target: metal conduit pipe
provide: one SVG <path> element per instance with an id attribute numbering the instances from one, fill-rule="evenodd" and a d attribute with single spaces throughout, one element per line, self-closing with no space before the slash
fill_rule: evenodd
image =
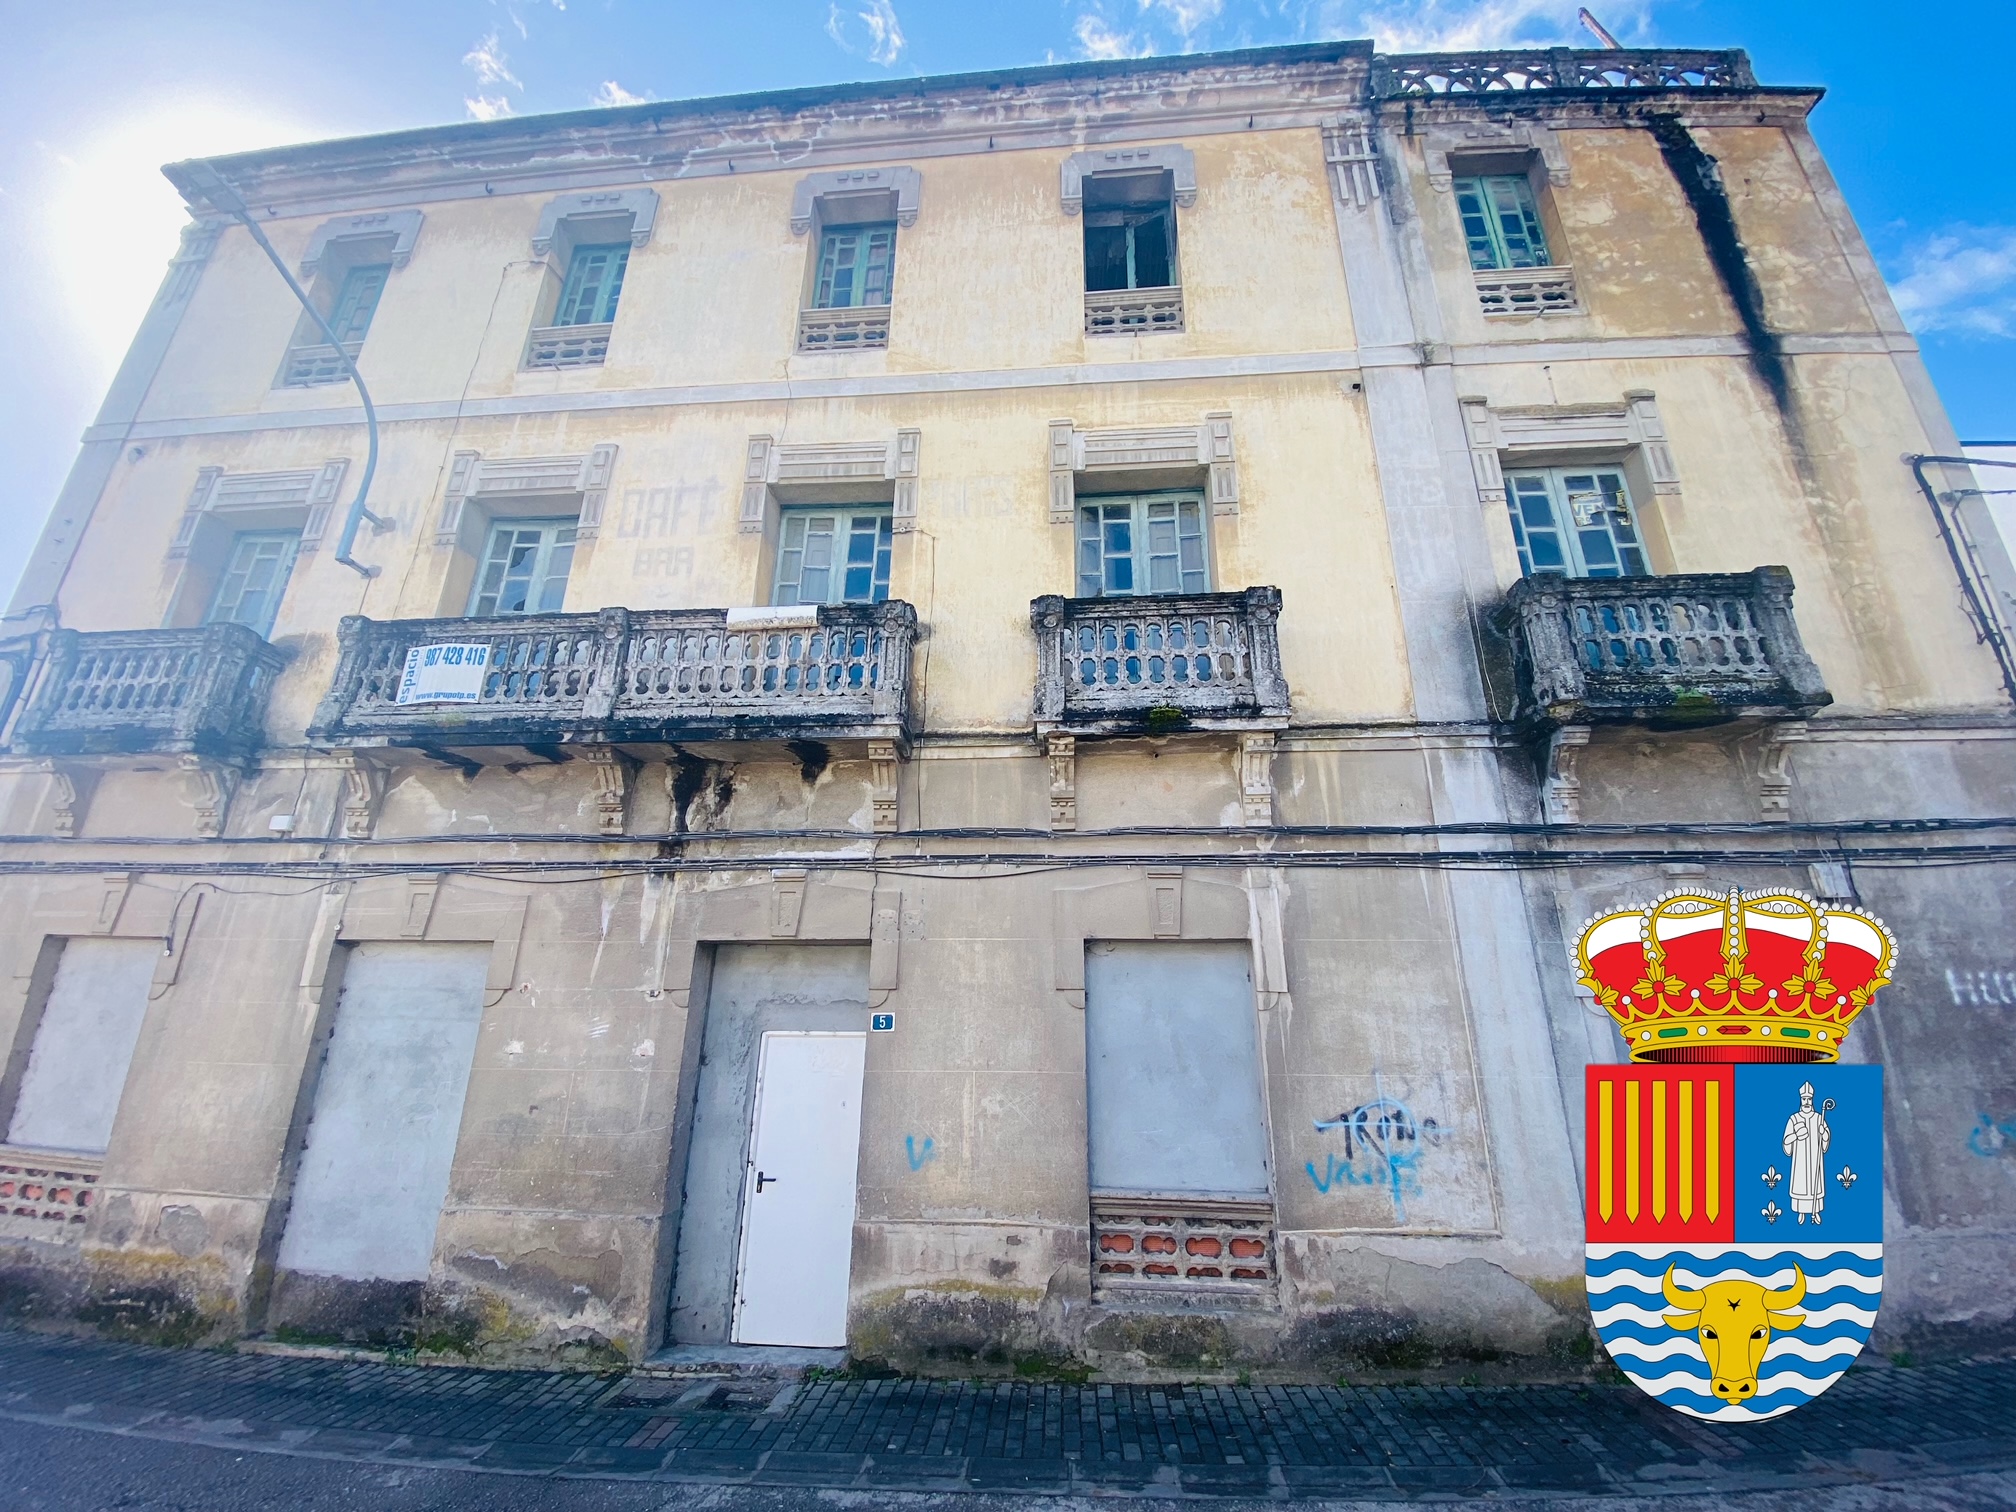
<path id="1" fill-rule="evenodd" d="M 357 562 L 352 554 L 359 525 L 368 520 L 377 532 L 391 529 L 394 522 L 370 512 L 366 504 L 379 453 L 379 426 L 373 402 L 353 359 L 321 311 L 315 305 L 252 216 L 241 195 L 220 176 L 210 164 L 199 160 L 187 164 L 188 177 L 198 185 L 210 203 L 242 224 L 272 263 L 335 353 L 357 391 L 364 409 L 367 429 L 367 455 L 356 492 L 344 521 L 333 558 L 370 579 L 382 569 Z"/>

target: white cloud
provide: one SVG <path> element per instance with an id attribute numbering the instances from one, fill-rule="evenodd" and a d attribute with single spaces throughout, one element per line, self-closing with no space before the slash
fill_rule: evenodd
<path id="1" fill-rule="evenodd" d="M 653 98 L 648 94 L 634 94 L 613 80 L 604 80 L 591 102 L 594 107 L 615 107 L 639 104 L 648 102 Z"/>
<path id="2" fill-rule="evenodd" d="M 1381 52 L 1476 50 L 1543 45 L 1558 45 L 1589 48 L 1601 45 L 1579 21 L 1575 0 L 1397 0 L 1317 0 L 1301 8 L 1304 35 L 1373 39 Z M 1627 45 L 1646 41 L 1653 0 L 1603 0 L 1600 19 Z"/>
<path id="3" fill-rule="evenodd" d="M 1160 12 L 1173 25 L 1187 48 L 1195 36 L 1219 17 L 1223 10 L 1223 0 L 1138 0 L 1140 11 L 1147 16 Z"/>
<path id="4" fill-rule="evenodd" d="M 865 57 L 879 66 L 888 67 L 896 63 L 907 45 L 891 0 L 867 0 L 867 8 L 861 10 L 843 9 L 838 0 L 829 0 L 829 14 L 825 29 L 830 38 L 845 51 Z"/>
<path id="5" fill-rule="evenodd" d="M 1077 19 L 1074 30 L 1082 59 L 1109 60 L 1150 55 L 1155 51 L 1152 42 L 1144 41 L 1131 31 L 1117 31 L 1100 16 L 1092 13 L 1083 13 Z"/>
<path id="6" fill-rule="evenodd" d="M 1961 225 L 1949 228 L 1912 247 L 1900 260 L 1902 273 L 1890 285 L 1899 310 L 1914 330 L 1921 332 L 1947 331 L 1968 335 L 2005 338 L 2016 337 L 2016 227 L 1978 227 Z"/>
<path id="7" fill-rule="evenodd" d="M 523 84 L 510 70 L 507 57 L 499 44 L 498 34 L 494 30 L 464 55 L 462 62 L 474 71 L 479 87 L 504 83 L 522 91 Z"/>
<path id="8" fill-rule="evenodd" d="M 502 95 L 494 96 L 479 95 L 465 98 L 465 105 L 469 118 L 478 121 L 488 121 L 510 116 L 515 112 L 508 97 Z"/>

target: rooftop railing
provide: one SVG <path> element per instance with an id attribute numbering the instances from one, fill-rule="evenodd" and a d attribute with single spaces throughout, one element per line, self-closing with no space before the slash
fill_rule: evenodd
<path id="1" fill-rule="evenodd" d="M 1694 89 L 1755 88 L 1757 83 L 1746 53 L 1741 50 L 1623 49 L 1583 50 L 1562 49 L 1378 55 L 1372 67 L 1369 93 L 1374 100 L 1416 96 L 1477 94 L 1549 90 Z"/>

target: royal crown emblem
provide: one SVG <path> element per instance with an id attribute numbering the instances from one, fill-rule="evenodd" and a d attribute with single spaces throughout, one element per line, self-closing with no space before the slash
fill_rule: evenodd
<path id="1" fill-rule="evenodd" d="M 1838 1063 L 1853 1023 L 1891 976 L 1895 941 L 1880 920 L 1861 910 L 1827 907 L 1797 892 L 1681 891 L 1588 922 L 1573 954 L 1583 984 L 1619 1026 L 1631 1063 L 1587 1067 L 1587 1280 L 1592 1319 L 1609 1355 L 1632 1382 L 1675 1410 L 1719 1421 L 1760 1421 L 1805 1404 L 1839 1378 L 1869 1339 L 1881 1293 L 1882 1068 Z"/>
<path id="2" fill-rule="evenodd" d="M 1795 891 L 1713 894 L 1682 889 L 1662 895 L 1647 908 L 1601 916 L 1585 926 L 1575 954 L 1582 981 L 1617 1023 L 1636 1062 L 1834 1062 L 1853 1022 L 1889 978 L 1895 942 L 1880 921 L 1858 909 L 1828 908 Z"/>

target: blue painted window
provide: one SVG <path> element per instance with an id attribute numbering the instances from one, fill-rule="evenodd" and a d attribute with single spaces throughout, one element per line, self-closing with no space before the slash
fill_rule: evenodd
<path id="1" fill-rule="evenodd" d="M 614 320 L 620 296 L 630 248 L 627 243 L 580 246 L 573 251 L 554 321 L 555 326 L 606 324 Z"/>
<path id="2" fill-rule="evenodd" d="M 782 516 L 773 602 L 780 605 L 806 604 L 877 603 L 888 600 L 894 524 L 889 507 L 787 509 Z"/>
<path id="3" fill-rule="evenodd" d="M 472 596 L 469 613 L 474 616 L 531 614 L 560 612 L 563 605 L 576 542 L 578 521 L 572 518 L 498 521 L 493 527 L 486 556 Z"/>
<path id="4" fill-rule="evenodd" d="M 1472 267 L 1478 271 L 1551 266 L 1549 251 L 1531 185 L 1524 175 L 1483 175 L 1456 178 L 1454 190 Z"/>
<path id="5" fill-rule="evenodd" d="M 1081 502 L 1079 514 L 1077 594 L 1082 597 L 1205 592 L 1209 587 L 1203 503 L 1196 494 L 1156 494 L 1092 498 Z"/>
<path id="6" fill-rule="evenodd" d="M 1549 469 L 1508 473 L 1506 479 L 1508 504 L 1522 572 L 1526 576 L 1610 577 L 1647 575 L 1649 570 L 1623 473 L 1612 469 Z"/>
<path id="7" fill-rule="evenodd" d="M 233 537 L 229 556 L 206 621 L 211 623 L 230 622 L 245 624 L 263 637 L 270 634 L 300 546 L 300 532 L 275 531 L 271 532 L 241 532 Z"/>
<path id="8" fill-rule="evenodd" d="M 886 306 L 892 302 L 893 262 L 896 226 L 892 223 L 831 228 L 822 233 L 813 307 L 823 309 Z"/>
<path id="9" fill-rule="evenodd" d="M 392 269 L 388 263 L 354 267 L 346 274 L 329 315 L 330 326 L 341 343 L 361 342 L 366 335 Z"/>

